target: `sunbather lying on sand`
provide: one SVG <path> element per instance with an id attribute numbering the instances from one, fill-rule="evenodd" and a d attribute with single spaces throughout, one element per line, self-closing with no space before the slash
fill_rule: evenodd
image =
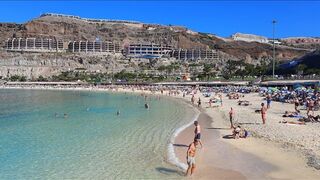
<path id="1" fill-rule="evenodd" d="M 248 106 L 252 104 L 250 102 L 246 100 L 244 100 L 240 101 L 242 100 L 238 101 L 238 105 L 242 106 L 240 105 L 244 106 Z"/>
<path id="2" fill-rule="evenodd" d="M 281 120 L 283 121 L 279 121 L 279 123 L 288 124 L 294 124 L 301 125 L 305 125 L 305 122 L 297 122 L 291 121 Z"/>
<path id="3" fill-rule="evenodd" d="M 211 103 L 215 103 L 220 102 L 220 100 L 216 98 L 212 98 L 209 100 Z"/>
<path id="4" fill-rule="evenodd" d="M 304 117 L 299 119 L 298 121 L 306 123 L 304 122 L 320 122 L 320 116 L 318 115 L 316 116 L 308 115 L 308 117 Z"/>
<path id="5" fill-rule="evenodd" d="M 245 138 L 247 137 L 248 133 L 245 129 L 241 128 L 241 126 L 237 125 L 239 126 L 234 127 L 233 132 L 233 137 L 234 139 Z"/>
<path id="6" fill-rule="evenodd" d="M 239 99 L 240 95 L 237 93 L 230 93 L 226 95 L 230 98 L 228 99 Z"/>
<path id="7" fill-rule="evenodd" d="M 281 117 L 293 117 L 300 118 L 303 116 L 301 115 L 297 112 L 293 112 L 285 111 L 284 115 Z"/>

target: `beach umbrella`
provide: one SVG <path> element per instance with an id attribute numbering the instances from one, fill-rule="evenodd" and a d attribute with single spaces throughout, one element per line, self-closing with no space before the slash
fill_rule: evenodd
<path id="1" fill-rule="evenodd" d="M 306 91 L 309 93 L 313 93 L 314 91 L 314 89 L 307 89 Z"/>
<path id="2" fill-rule="evenodd" d="M 275 92 L 279 91 L 279 89 L 275 87 L 269 87 L 268 90 L 270 92 Z"/>
<path id="3" fill-rule="evenodd" d="M 305 87 L 301 86 L 296 88 L 295 87 L 295 91 L 305 91 L 307 89 Z"/>
<path id="4" fill-rule="evenodd" d="M 266 87 L 262 87 L 261 86 L 260 91 L 268 91 L 268 88 Z"/>
<path id="5" fill-rule="evenodd" d="M 304 86 L 300 85 L 302 84 L 297 83 L 298 84 L 293 84 L 293 89 L 296 89 Z"/>

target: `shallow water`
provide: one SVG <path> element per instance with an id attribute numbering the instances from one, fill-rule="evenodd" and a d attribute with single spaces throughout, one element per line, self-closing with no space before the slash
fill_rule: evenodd
<path id="1" fill-rule="evenodd" d="M 145 98 L 138 95 L 104 93 L 100 92 L 70 91 L 14 90 L 0 90 L 0 179 L 68 179 L 72 178 L 95 179 L 136 179 L 181 178 L 179 170 L 167 162 L 167 147 L 169 139 L 175 129 L 191 121 L 191 117 L 196 113 L 191 109 L 177 101 L 164 98 L 158 100 L 154 97 L 149 97 L 147 100 L 151 108 L 148 110 L 144 108 Z M 116 116 L 117 109 L 121 110 L 120 116 Z M 66 112 L 68 117 L 63 117 Z"/>

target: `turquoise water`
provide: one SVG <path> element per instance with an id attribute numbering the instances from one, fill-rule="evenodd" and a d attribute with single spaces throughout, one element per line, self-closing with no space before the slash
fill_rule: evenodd
<path id="1" fill-rule="evenodd" d="M 194 111 L 175 101 L 162 98 L 158 100 L 154 97 L 148 99 L 151 108 L 148 110 L 144 108 L 145 98 L 138 95 L 101 93 L 80 91 L 10 90 L 0 90 L 0 179 L 144 179 L 181 178 L 178 169 L 167 162 L 167 146 L 170 138 L 175 129 L 191 121 L 187 116 L 192 116 Z M 116 116 L 117 109 L 121 110 L 121 116 Z M 68 117 L 64 119 L 64 113 L 67 113 Z"/>

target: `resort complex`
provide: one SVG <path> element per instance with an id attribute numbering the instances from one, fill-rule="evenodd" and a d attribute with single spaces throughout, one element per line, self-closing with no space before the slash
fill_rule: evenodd
<path id="1" fill-rule="evenodd" d="M 66 49 L 64 50 L 70 52 L 75 53 L 79 52 L 88 53 L 121 53 L 121 51 L 120 44 L 118 43 L 109 42 L 95 41 L 74 41 L 68 43 L 68 49 Z"/>
<path id="2" fill-rule="evenodd" d="M 64 41 L 55 39 L 39 38 L 11 38 L 5 41 L 5 50 L 9 52 L 45 52 L 49 53 L 58 52 L 85 53 L 106 54 L 122 54 L 127 57 L 134 58 L 144 58 L 148 59 L 157 58 L 168 58 L 172 57 L 178 60 L 188 61 L 191 60 L 218 60 L 219 58 L 218 54 L 216 50 L 202 49 L 177 49 L 172 46 L 168 45 L 156 44 L 150 43 L 128 44 L 122 44 L 114 42 L 102 41 Z"/>
<path id="3" fill-rule="evenodd" d="M 24 51 L 25 52 L 61 52 L 65 51 L 65 49 L 62 41 L 54 39 L 40 38 L 10 38 L 12 39 L 8 39 L 5 43 L 5 48 L 7 51 L 18 52 Z"/>

